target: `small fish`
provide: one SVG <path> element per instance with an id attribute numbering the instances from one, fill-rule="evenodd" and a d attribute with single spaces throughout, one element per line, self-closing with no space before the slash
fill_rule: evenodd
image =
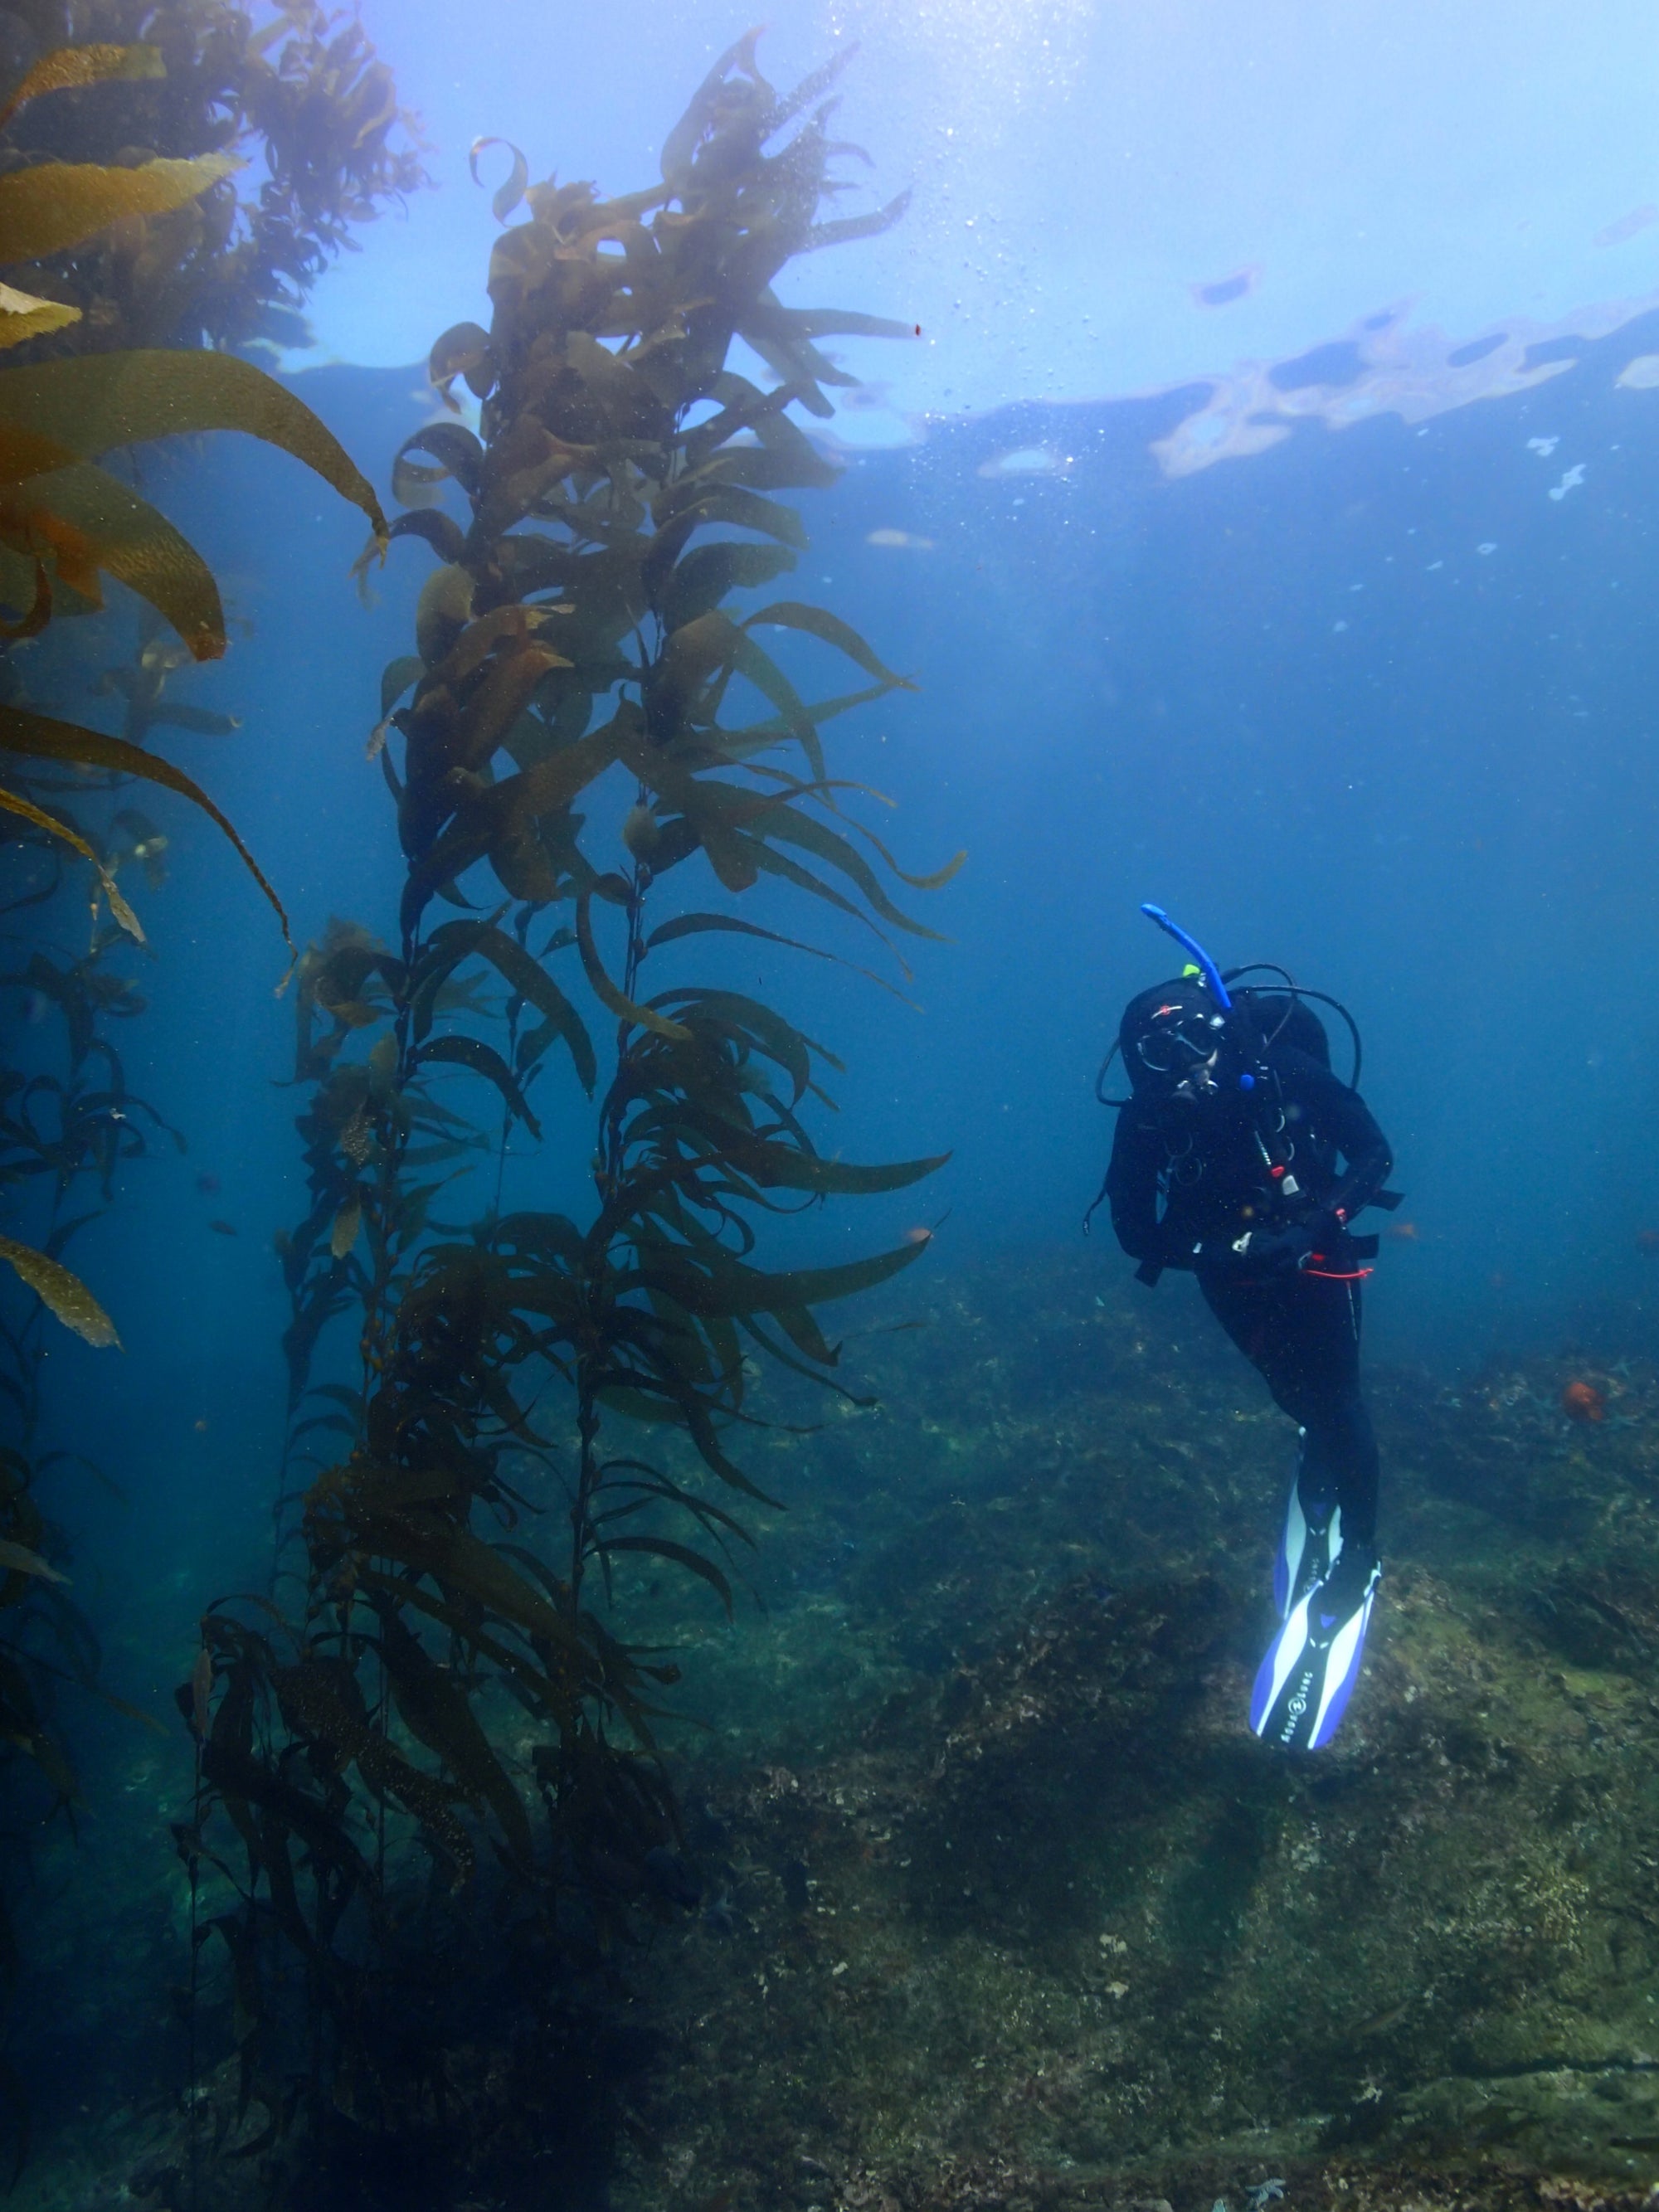
<path id="1" fill-rule="evenodd" d="M 1415 1222 L 1410 1220 L 1389 1225 L 1385 1232 L 1390 1238 L 1403 1242 L 1416 1243 L 1420 1241 L 1420 1231 Z"/>
<path id="2" fill-rule="evenodd" d="M 234 1225 L 224 1220 L 216 1218 L 210 1220 L 208 1224 L 211 1231 L 222 1236 L 234 1237 L 240 1233 Z"/>
<path id="3" fill-rule="evenodd" d="M 1561 1391 L 1559 1402 L 1562 1411 L 1571 1420 L 1583 1424 L 1600 1423 L 1605 1417 L 1606 1407 L 1604 1395 L 1594 1384 L 1581 1379 L 1575 1379 L 1568 1382 Z"/>
<path id="4" fill-rule="evenodd" d="M 902 1242 L 910 1245 L 918 1246 L 931 1243 L 934 1231 L 928 1227 L 917 1225 L 904 1231 Z"/>
<path id="5" fill-rule="evenodd" d="M 218 1194 L 222 1188 L 221 1179 L 216 1175 L 205 1171 L 198 1175 L 196 1181 L 197 1190 L 204 1195 L 214 1195 Z"/>

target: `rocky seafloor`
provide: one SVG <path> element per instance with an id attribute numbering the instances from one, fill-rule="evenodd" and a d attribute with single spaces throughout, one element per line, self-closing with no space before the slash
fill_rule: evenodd
<path id="1" fill-rule="evenodd" d="M 1272 1540 L 1289 1473 L 1290 1431 L 1188 1293 L 1104 1290 L 1098 1267 L 1047 1257 L 937 1278 L 894 1310 L 931 1325 L 855 1346 L 884 1410 L 831 1414 L 817 1437 L 763 1440 L 755 1471 L 791 1508 L 762 1540 L 759 1613 L 679 1623 L 689 1704 L 708 1722 L 677 1753 L 704 1903 L 659 1934 L 629 1968 L 628 2029 L 641 2056 L 615 2098 L 607 2191 L 618 2212 L 1091 2206 L 1255 2212 L 1271 2203 L 1337 2207 L 1644 2203 L 1659 2176 L 1659 1369 L 1629 1346 L 1577 1346 L 1447 1382 L 1383 1368 L 1372 1379 L 1386 1470 L 1385 1579 L 1365 1676 L 1334 1749 L 1299 1759 L 1259 1747 L 1243 1723 L 1251 1673 L 1268 1634 Z M 44 2139 L 14 2201 L 25 2207 L 185 2206 L 175 2102 L 155 2086 Z M 506 2164 L 433 2188 L 412 2175 L 399 2203 L 557 2208 L 572 2200 L 557 2174 Z M 202 2207 L 284 2200 L 293 2179 L 250 2162 L 196 2181 Z M 1560 1408 L 1568 1380 L 1589 1381 L 1606 1417 L 1575 1423 Z"/>

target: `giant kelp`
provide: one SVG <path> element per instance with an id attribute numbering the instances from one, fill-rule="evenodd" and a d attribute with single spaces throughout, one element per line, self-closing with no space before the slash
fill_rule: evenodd
<path id="1" fill-rule="evenodd" d="M 217 1702 L 180 1694 L 200 1735 L 202 1792 L 180 1847 L 199 1871 L 213 1810 L 231 1821 L 248 1861 L 239 1905 L 212 1918 L 236 1960 L 245 2094 L 285 2110 L 284 2062 L 365 2124 L 411 2119 L 418 2077 L 385 2032 L 387 1977 L 412 1973 L 410 1838 L 437 1871 L 427 1940 L 475 1894 L 501 1917 L 447 1956 L 477 1974 L 528 1953 L 567 1973 L 605 1956 L 647 1913 L 695 1895 L 655 1734 L 673 1662 L 625 1639 L 613 1584 L 630 1565 L 682 1570 L 732 1603 L 727 1559 L 763 1496 L 732 1453 L 734 1431 L 762 1421 L 750 1388 L 755 1353 L 834 1388 L 839 1357 L 815 1310 L 892 1276 L 922 1243 L 831 1266 L 767 1269 L 757 1253 L 764 1218 L 915 1182 L 937 1159 L 863 1166 L 819 1152 L 806 1121 L 836 1060 L 776 1008 L 727 984 L 676 979 L 670 964 L 713 939 L 816 949 L 705 902 L 769 883 L 884 932 L 927 933 L 888 896 L 886 849 L 850 816 L 824 757 L 823 725 L 903 682 L 840 617 L 800 599 L 730 604 L 787 572 L 806 538 L 780 491 L 829 487 L 836 474 L 787 410 L 831 411 L 823 387 L 852 381 L 815 343 L 838 331 L 898 337 L 906 328 L 863 315 L 785 308 L 772 282 L 793 257 L 886 227 L 902 206 L 830 222 L 833 64 L 782 97 L 758 73 L 751 35 L 722 58 L 665 144 L 660 184 L 612 201 L 585 184 L 530 185 L 519 155 L 496 213 L 528 210 L 491 257 L 492 328 L 455 326 L 433 349 L 432 381 L 447 398 L 459 377 L 483 403 L 478 432 L 441 418 L 404 444 L 393 481 L 410 507 L 392 526 L 438 554 L 416 612 L 416 651 L 386 671 L 377 743 L 408 867 L 395 949 L 343 924 L 305 958 L 295 1079 L 313 1087 L 301 1121 L 313 1205 L 286 1246 L 295 1453 L 337 1436 L 350 1447 L 301 1498 L 302 1618 L 215 1607 L 203 1622 Z M 449 1102 L 459 1076 L 534 1141 L 550 1066 L 598 1097 L 588 1215 L 493 1207 L 466 1233 L 434 1226 L 432 1207 L 479 1139 Z M 816 641 L 854 665 L 857 688 L 811 702 L 759 640 L 779 630 Z M 276 2000 L 251 2003 L 274 1929 L 304 1963 L 311 2039 Z M 310 1382 L 324 1332 L 343 1313 L 358 1318 L 357 1380 Z M 700 860 L 713 879 L 663 911 L 659 885 Z M 621 840 L 609 851 L 587 815 L 612 786 Z M 741 337 L 776 380 L 764 389 L 728 364 Z M 420 2065 L 443 2068 L 441 2022 Z M 449 484 L 466 519 L 432 501 Z"/>
<path id="2" fill-rule="evenodd" d="M 40 1340 L 48 1311 L 95 1346 L 116 1344 L 115 1325 L 61 1256 L 88 1212 L 82 1186 L 93 1182 L 92 1212 L 112 1197 L 116 1164 L 143 1152 L 145 1103 L 130 1094 L 106 1024 L 143 1004 L 112 959 L 115 939 L 143 934 L 116 873 L 126 858 L 153 870 L 163 839 L 121 790 L 137 778 L 189 798 L 226 832 L 282 917 L 282 908 L 233 826 L 193 781 L 146 744 L 152 727 L 192 714 L 161 698 L 172 656 L 146 629 L 135 665 L 116 671 L 113 688 L 126 690 L 125 732 L 118 737 L 35 710 L 8 651 L 0 690 L 0 748 L 20 764 L 0 791 L 8 845 L 27 872 L 9 911 L 33 910 L 30 937 L 0 975 L 0 988 L 62 1016 L 62 1065 L 33 1048 L 0 1068 L 0 1176 L 11 1228 L 21 1210 L 31 1235 L 0 1237 L 0 1250 L 22 1297 L 0 1320 L 0 1384 L 10 1432 L 0 1471 L 0 1717 L 10 1764 L 27 1762 L 55 1810 L 72 1797 L 70 1764 L 51 1721 L 50 1682 L 65 1673 L 91 1683 L 96 1645 L 59 1590 L 38 1491 L 56 1455 L 40 1444 Z M 224 616 L 212 573 L 171 523 L 98 462 L 112 451 L 180 431 L 239 428 L 295 453 L 384 528 L 374 493 L 317 417 L 255 366 L 225 354 L 181 355 L 153 349 L 40 361 L 0 370 L 0 624 L 7 648 L 40 636 L 58 614 L 98 608 L 105 574 L 126 586 L 179 635 L 180 659 L 212 659 L 226 649 Z M 131 223 L 186 206 L 223 180 L 234 162 L 209 155 L 113 166 L 54 161 L 0 173 L 0 262 L 13 265 L 72 247 L 118 220 Z M 46 94 L 157 78 L 163 64 L 155 48 L 100 44 L 46 53 L 14 90 L 0 125 Z M 79 307 L 0 287 L 0 349 L 80 324 Z M 65 854 L 91 869 L 92 933 L 83 948 L 53 942 L 49 921 Z M 110 818 L 85 802 L 100 784 L 118 797 Z M 49 861 L 45 884 L 30 880 L 31 864 L 44 851 Z"/>
<path id="3" fill-rule="evenodd" d="M 0 592 L 18 611 L 3 630 L 9 642 L 39 635 L 64 595 L 81 607 L 101 605 L 101 574 L 116 576 L 173 625 L 194 659 L 215 659 L 226 649 L 223 613 L 212 572 L 171 524 L 125 484 L 95 465 L 95 456 L 167 434 L 227 428 L 243 429 L 295 453 L 384 528 L 374 491 L 318 417 L 255 366 L 228 356 L 150 351 L 61 360 L 0 370 Z M 68 245 L 125 216 L 184 204 L 225 176 L 222 156 L 189 161 L 152 161 L 125 170 L 66 163 L 0 175 L 0 263 L 23 261 L 49 245 Z M 141 744 L 34 712 L 14 697 L 0 704 L 0 751 L 150 781 L 191 799 L 225 831 L 287 927 L 281 906 L 234 828 L 191 778 Z M 154 49 L 101 46 L 67 49 L 45 57 L 16 88 L 0 120 L 46 94 L 155 75 L 161 64 Z M 25 788 L 0 787 L 0 806 L 14 822 L 65 845 L 89 861 L 118 925 L 141 938 L 137 917 L 82 830 Z M 0 347 L 21 342 L 48 315 L 75 322 L 80 313 L 9 290 Z M 31 1287 L 76 1328 L 76 1293 L 59 1285 L 57 1261 L 23 1263 Z M 113 1340 L 94 1304 L 84 1334 L 95 1342 Z"/>
<path id="4" fill-rule="evenodd" d="M 392 77 L 356 20 L 306 0 L 265 6 L 215 0 L 22 0 L 7 14 L 8 28 L 38 56 L 68 45 L 144 46 L 160 65 L 84 98 L 24 111 L 0 136 L 0 166 L 48 178 L 54 165 L 252 158 L 264 171 L 256 195 L 240 194 L 226 180 L 168 212 L 152 211 L 75 243 L 42 248 L 29 269 L 29 289 L 82 313 L 74 327 L 42 339 L 36 351 L 107 351 L 152 346 L 228 349 L 307 343 L 302 312 L 310 287 L 362 224 L 426 183 L 417 126 L 400 109 Z"/>

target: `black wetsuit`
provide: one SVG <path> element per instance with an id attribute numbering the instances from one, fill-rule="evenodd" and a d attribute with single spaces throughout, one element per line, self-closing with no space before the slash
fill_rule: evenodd
<path id="1" fill-rule="evenodd" d="M 1339 1225 L 1378 1198 L 1392 1165 L 1388 1141 L 1362 1099 L 1309 1053 L 1279 1044 L 1266 1057 L 1272 1082 L 1249 1095 L 1231 1091 L 1193 1103 L 1133 1099 L 1121 1109 L 1105 1188 L 1118 1240 L 1150 1281 L 1164 1267 L 1192 1269 L 1221 1325 L 1265 1377 L 1276 1403 L 1304 1431 L 1299 1487 L 1304 1508 L 1341 1507 L 1344 1532 L 1370 1550 L 1374 1545 L 1378 1471 L 1376 1445 L 1359 1386 L 1360 1281 L 1352 1279 L 1375 1240 L 1354 1238 Z M 1337 1229 L 1312 1272 L 1290 1262 L 1263 1268 L 1233 1248 L 1247 1232 L 1266 1238 L 1300 1218 Z M 1281 1196 L 1286 1176 L 1297 1185 L 1293 1200 Z"/>

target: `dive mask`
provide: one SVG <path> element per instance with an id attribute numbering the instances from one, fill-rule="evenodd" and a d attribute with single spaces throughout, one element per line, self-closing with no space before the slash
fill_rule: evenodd
<path id="1" fill-rule="evenodd" d="M 1228 1017 L 1205 988 L 1184 978 L 1142 991 L 1127 1007 L 1119 1034 L 1122 1055 L 1133 1091 L 1141 1096 L 1198 1102 L 1223 1090 L 1237 1091 L 1241 1062 L 1230 1036 Z"/>

